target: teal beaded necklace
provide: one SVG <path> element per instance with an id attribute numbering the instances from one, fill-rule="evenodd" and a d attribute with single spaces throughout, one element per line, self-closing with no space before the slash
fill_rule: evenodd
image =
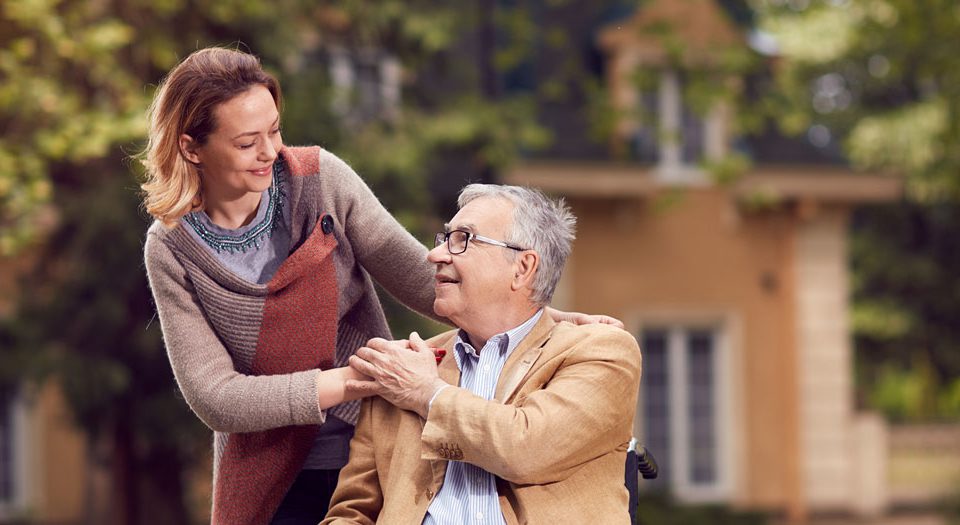
<path id="1" fill-rule="evenodd" d="M 268 197 L 268 206 L 264 218 L 257 224 L 242 234 L 238 235 L 233 235 L 218 233 L 210 230 L 197 216 L 199 212 L 193 212 L 184 216 L 184 220 L 192 227 L 199 237 L 218 253 L 227 252 L 231 253 L 240 252 L 245 252 L 251 248 L 259 248 L 265 237 L 269 238 L 282 220 L 282 204 L 285 196 L 281 184 L 281 178 L 282 170 L 278 161 L 273 164 L 273 178 L 271 186 L 267 189 Z"/>

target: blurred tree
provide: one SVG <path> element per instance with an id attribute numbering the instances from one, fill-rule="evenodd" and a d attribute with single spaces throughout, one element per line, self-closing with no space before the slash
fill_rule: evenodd
<path id="1" fill-rule="evenodd" d="M 204 431 L 176 393 L 156 325 L 150 323 L 153 311 L 140 259 L 145 220 L 138 215 L 137 182 L 122 146 L 145 135 L 144 111 L 152 90 L 144 88 L 199 42 L 224 43 L 244 37 L 243 29 L 226 29 L 239 19 L 253 27 L 267 19 L 278 27 L 274 9 L 260 2 L 194 2 L 188 11 L 186 2 L 109 2 L 9 0 L 0 4 L 0 119 L 4 132 L 0 142 L 0 256 L 8 257 L 33 241 L 40 265 L 22 279 L 17 311 L 0 326 L 2 383 L 28 385 L 54 378 L 60 382 L 78 426 L 89 436 L 90 460 L 109 472 L 112 483 L 108 494 L 97 494 L 112 505 L 87 519 L 92 522 L 129 523 L 189 523 L 184 497 L 184 469 L 208 452 Z M 275 30 L 277 42 L 283 42 L 284 33 Z"/>
<path id="2" fill-rule="evenodd" d="M 75 420 L 88 437 L 90 461 L 111 474 L 111 494 L 97 494 L 113 506 L 96 511 L 108 514 L 88 516 L 89 520 L 116 523 L 190 523 L 185 503 L 183 470 L 207 454 L 206 432 L 176 393 L 156 322 L 151 322 L 153 308 L 139 254 L 146 222 L 139 214 L 134 178 L 123 170 L 123 158 L 116 153 L 83 166 L 88 169 L 101 168 L 103 175 L 95 175 L 70 189 L 55 175 L 60 223 L 36 254 L 39 264 L 22 279 L 22 293 L 16 314 L 0 324 L 0 337 L 10 342 L 0 357 L 1 383 L 38 382 L 54 376 L 62 387 Z"/>
<path id="3" fill-rule="evenodd" d="M 854 319 L 861 398 L 897 418 L 939 418 L 960 416 L 956 399 L 960 386 L 960 328 L 954 319 L 960 305 L 960 274 L 953 270 L 960 260 L 956 239 L 960 231 L 960 61 L 952 46 L 960 30 L 960 7 L 952 0 L 753 0 L 761 35 L 775 36 L 775 84 L 770 88 L 780 129 L 792 134 L 809 134 L 821 148 L 841 147 L 856 168 L 906 175 L 907 202 L 858 210 L 853 221 Z"/>

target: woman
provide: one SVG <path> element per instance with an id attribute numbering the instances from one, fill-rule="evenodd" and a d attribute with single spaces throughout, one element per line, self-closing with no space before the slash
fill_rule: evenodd
<path id="1" fill-rule="evenodd" d="M 317 147 L 295 148 L 283 146 L 280 131 L 281 92 L 277 80 L 263 71 L 256 57 L 234 50 L 210 48 L 195 52 L 174 68 L 160 85 L 150 109 L 149 141 L 143 156 L 148 178 L 143 186 L 146 209 L 156 220 L 146 235 L 145 262 L 172 368 L 179 386 L 192 410 L 214 431 L 213 523 L 317 523 L 324 515 L 340 469 L 346 463 L 350 439 L 358 412 L 358 402 L 343 393 L 346 379 L 365 379 L 345 365 L 348 357 L 370 338 L 391 336 L 371 278 L 405 304 L 423 315 L 433 316 L 433 269 L 426 260 L 427 250 L 388 213 L 353 170 L 334 155 Z M 553 311 L 552 316 L 582 322 L 611 320 Z"/>

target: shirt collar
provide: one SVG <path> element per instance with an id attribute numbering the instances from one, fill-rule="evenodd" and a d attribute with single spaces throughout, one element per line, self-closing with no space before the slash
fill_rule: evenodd
<path id="1" fill-rule="evenodd" d="M 505 332 L 497 334 L 490 338 L 484 348 L 488 347 L 493 343 L 497 345 L 501 355 L 509 355 L 532 330 L 543 314 L 543 308 L 537 310 L 531 317 L 519 325 Z M 467 334 L 461 329 L 458 333 L 454 347 L 455 351 L 454 354 L 458 367 L 462 370 L 462 361 L 469 355 L 477 356 L 478 352 L 468 341 Z"/>

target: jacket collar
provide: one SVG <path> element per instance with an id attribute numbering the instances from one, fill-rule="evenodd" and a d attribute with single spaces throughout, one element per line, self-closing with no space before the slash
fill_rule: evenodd
<path id="1" fill-rule="evenodd" d="M 540 357 L 543 347 L 549 340 L 556 323 L 545 311 L 528 334 L 513 351 L 504 365 L 500 375 L 495 393 L 494 399 L 502 404 L 508 402 L 526 375 Z M 457 337 L 457 330 L 449 333 L 448 337 L 440 343 L 440 347 L 446 350 L 447 354 L 438 367 L 438 376 L 450 385 L 459 386 L 460 372 L 455 359 L 452 354 Z"/>
<path id="2" fill-rule="evenodd" d="M 541 355 L 543 347 L 548 341 L 556 324 L 546 311 L 544 312 L 538 322 L 507 359 L 499 378 L 494 399 L 502 403 L 506 403 L 511 399 L 517 388 Z"/>

